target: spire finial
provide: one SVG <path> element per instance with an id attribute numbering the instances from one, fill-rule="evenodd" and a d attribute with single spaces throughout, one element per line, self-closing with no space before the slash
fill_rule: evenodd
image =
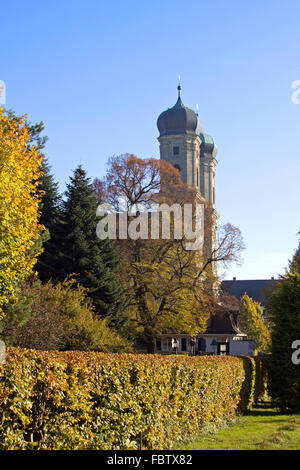
<path id="1" fill-rule="evenodd" d="M 177 85 L 178 92 L 178 96 L 180 99 L 181 85 L 181 78 L 179 74 L 178 77 L 178 87 Z"/>

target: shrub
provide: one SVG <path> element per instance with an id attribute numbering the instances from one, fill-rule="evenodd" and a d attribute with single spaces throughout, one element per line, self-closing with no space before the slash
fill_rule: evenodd
<path id="1" fill-rule="evenodd" d="M 0 365 L 0 419 L 2 426 L 0 433 L 0 449 L 168 449 L 181 439 L 197 435 L 206 426 L 218 426 L 234 417 L 237 412 L 242 412 L 249 406 L 253 392 L 253 361 L 248 358 L 204 356 L 199 357 L 119 354 L 108 354 L 89 352 L 46 352 L 9 348 L 6 366 Z"/>
<path id="2" fill-rule="evenodd" d="M 108 319 L 101 319 L 94 314 L 94 310 L 84 288 L 79 285 L 74 286 L 75 281 L 69 278 L 63 282 L 55 285 L 50 281 L 43 285 L 38 281 L 32 285 L 25 286 L 18 302 L 7 309 L 6 316 L 1 325 L 2 334 L 8 344 L 21 347 L 42 350 L 65 350 L 70 349 L 115 352 L 131 351 L 131 345 L 119 336 L 114 330 L 108 327 Z M 18 312 L 26 312 L 25 318 Z"/>
<path id="3" fill-rule="evenodd" d="M 269 369 L 269 365 L 271 357 L 270 355 L 264 355 L 260 356 L 254 356 L 255 364 L 255 375 L 254 398 L 254 402 L 257 403 L 260 401 L 269 400 L 270 398 L 268 394 L 268 385 Z"/>
<path id="4" fill-rule="evenodd" d="M 255 378 L 256 374 L 254 358 L 244 356 L 240 356 L 242 361 L 242 365 L 244 372 L 245 379 L 242 384 L 240 392 L 240 401 L 238 407 L 238 409 L 241 413 L 249 409 L 252 404 L 254 400 L 255 388 Z"/>

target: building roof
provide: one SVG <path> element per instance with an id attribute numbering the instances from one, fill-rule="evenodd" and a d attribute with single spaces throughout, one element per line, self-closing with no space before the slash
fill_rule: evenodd
<path id="1" fill-rule="evenodd" d="M 211 315 L 207 323 L 207 328 L 204 334 L 229 335 L 245 335 L 241 329 L 239 324 L 238 317 L 239 313 L 236 311 L 226 311 L 222 310 L 217 312 L 213 315 Z"/>
<path id="2" fill-rule="evenodd" d="M 231 280 L 225 280 L 221 282 L 221 287 L 224 291 L 230 295 L 234 296 L 239 299 L 246 293 L 250 297 L 254 300 L 263 304 L 267 303 L 266 302 L 266 297 L 264 291 L 275 285 L 279 280 L 274 278 L 270 279 L 256 280 L 238 280 L 234 278 Z"/>
<path id="3" fill-rule="evenodd" d="M 215 313 L 211 315 L 207 321 L 207 327 L 203 335 L 211 335 L 224 336 L 228 335 L 237 336 L 247 336 L 247 334 L 243 332 L 239 324 L 239 310 L 234 310 L 228 309 L 222 305 L 219 304 Z M 191 335 L 184 333 L 172 332 L 170 333 L 161 334 L 160 336 L 167 337 L 177 336 L 180 337 L 187 337 Z"/>
<path id="4" fill-rule="evenodd" d="M 176 103 L 173 107 L 168 109 L 160 114 L 157 121 L 157 126 L 160 133 L 160 136 L 176 134 L 192 134 L 199 135 L 201 131 L 201 124 L 197 114 L 192 110 L 184 106 L 180 96 L 180 89 L 178 99 Z"/>

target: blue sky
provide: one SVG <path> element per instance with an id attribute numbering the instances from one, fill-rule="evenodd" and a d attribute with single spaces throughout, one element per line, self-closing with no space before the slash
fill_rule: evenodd
<path id="1" fill-rule="evenodd" d="M 203 131 L 213 136 L 219 148 L 218 157 L 216 199 L 221 224 L 230 222 L 241 229 L 246 246 L 243 267 L 231 266 L 224 278 L 235 276 L 239 279 L 268 278 L 282 272 L 298 243 L 300 180 L 300 106 L 292 103 L 292 82 L 300 78 L 300 1 L 237 0 L 199 1 L 156 0 L 146 1 L 124 0 L 106 2 L 99 0 L 74 1 L 66 0 L 46 2 L 15 0 L 1 5 L 1 26 L 0 79 L 7 83 L 7 107 L 21 114 L 27 113 L 31 122 L 44 121 L 48 138 L 46 153 L 62 191 L 73 169 L 81 162 L 91 177 L 103 177 L 109 156 L 130 152 L 140 157 L 159 157 L 156 122 L 158 115 L 176 102 L 177 77 L 180 72 L 182 83 L 182 99 L 185 105 L 193 109 L 198 102 Z"/>

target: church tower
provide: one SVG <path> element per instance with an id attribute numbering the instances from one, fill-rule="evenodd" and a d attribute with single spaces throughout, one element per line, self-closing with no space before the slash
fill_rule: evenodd
<path id="1" fill-rule="evenodd" d="M 201 132 L 201 124 L 198 115 L 192 110 L 184 106 L 181 97 L 181 86 L 178 84 L 178 98 L 176 104 L 171 108 L 161 113 L 157 121 L 157 126 L 160 134 L 158 138 L 160 145 L 160 158 L 169 162 L 181 172 L 183 182 L 189 185 L 196 186 L 204 199 L 215 209 L 215 184 L 217 148 L 212 138 L 208 135 Z"/>
<path id="2" fill-rule="evenodd" d="M 204 252 L 209 255 L 216 248 L 217 240 L 217 219 L 215 191 L 216 184 L 217 148 L 213 138 L 207 134 L 202 133 L 201 124 L 198 115 L 192 110 L 184 106 L 181 97 L 181 87 L 179 83 L 178 88 L 178 98 L 176 104 L 172 107 L 161 113 L 157 121 L 157 125 L 159 132 L 158 140 L 160 145 L 160 158 L 170 163 L 180 171 L 183 183 L 196 187 L 204 200 L 209 203 L 206 209 L 212 212 L 212 227 L 206 235 L 204 246 Z M 212 268 L 214 274 L 217 275 L 217 266 L 214 262 Z"/>

